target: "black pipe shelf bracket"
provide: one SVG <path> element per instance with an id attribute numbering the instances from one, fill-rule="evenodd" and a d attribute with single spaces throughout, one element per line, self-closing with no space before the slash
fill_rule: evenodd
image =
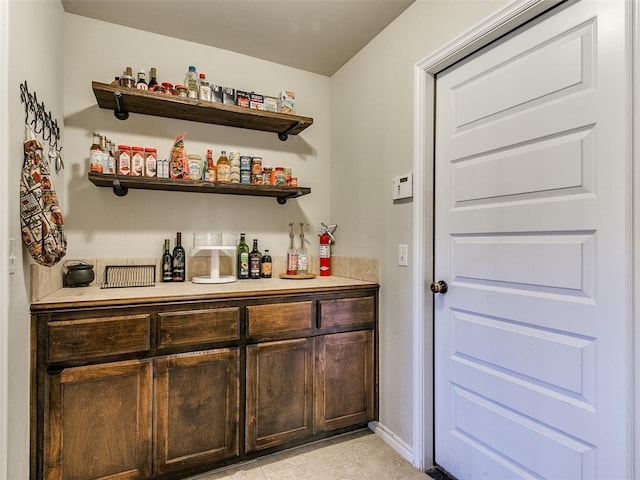
<path id="1" fill-rule="evenodd" d="M 289 127 L 288 129 L 283 132 L 279 133 L 278 132 L 278 137 L 282 142 L 287 141 L 288 137 L 289 134 L 294 130 L 305 125 L 304 121 L 298 121 L 298 122 Z"/>
<path id="2" fill-rule="evenodd" d="M 129 116 L 129 112 L 124 109 L 122 94 L 119 90 L 114 92 L 116 107 L 114 110 L 114 115 L 117 119 L 122 120 L 126 120 Z"/>

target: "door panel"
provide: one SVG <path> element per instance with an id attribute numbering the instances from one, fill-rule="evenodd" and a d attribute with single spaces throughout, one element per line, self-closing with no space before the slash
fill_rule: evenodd
<path id="1" fill-rule="evenodd" d="M 490 478 L 627 479 L 630 462 L 627 454 L 629 377 L 630 243 L 628 129 L 625 2 L 576 2 L 536 21 L 440 76 L 436 88 L 435 280 L 447 280 L 450 291 L 435 298 L 436 463 L 458 478 Z"/>

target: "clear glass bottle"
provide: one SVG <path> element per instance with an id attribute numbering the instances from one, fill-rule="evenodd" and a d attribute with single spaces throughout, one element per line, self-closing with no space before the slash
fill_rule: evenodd
<path id="1" fill-rule="evenodd" d="M 230 183 L 230 163 L 225 151 L 221 151 L 221 154 L 217 161 L 216 165 L 217 175 L 217 182 L 223 182 Z"/>
<path id="2" fill-rule="evenodd" d="M 173 270 L 172 275 L 173 281 L 178 282 L 184 282 L 186 277 L 186 259 L 185 250 L 181 243 L 181 232 L 177 232 L 176 241 L 176 245 L 173 250 Z"/>
<path id="3" fill-rule="evenodd" d="M 308 259 L 307 250 L 305 246 L 304 235 L 304 223 L 300 221 L 300 246 L 298 249 L 298 267 L 297 274 L 308 274 Z"/>
<path id="4" fill-rule="evenodd" d="M 187 94 L 188 98 L 197 99 L 199 94 L 199 78 L 195 66 L 192 65 L 188 67 L 188 71 L 185 76 L 185 80 L 184 85 L 187 90 Z"/>
<path id="5" fill-rule="evenodd" d="M 90 148 L 90 171 L 97 173 L 103 173 L 104 170 L 103 166 L 102 153 L 102 149 L 100 143 L 100 136 L 98 132 L 93 132 L 93 137 L 92 144 Z"/>
<path id="6" fill-rule="evenodd" d="M 212 93 L 209 83 L 206 79 L 206 75 L 203 73 L 199 73 L 199 94 L 198 99 L 206 101 L 211 101 L 211 97 Z"/>
<path id="7" fill-rule="evenodd" d="M 109 153 L 108 149 L 107 138 L 101 134 L 100 139 L 100 145 L 102 153 L 103 174 L 104 173 L 108 173 L 109 167 Z"/>
<path id="8" fill-rule="evenodd" d="M 289 223 L 290 229 L 290 244 L 287 250 L 287 264 L 286 275 L 298 275 L 298 253 L 295 247 L 294 243 L 294 239 L 295 235 L 293 229 L 294 223 Z"/>
<path id="9" fill-rule="evenodd" d="M 262 255 L 258 248 L 258 240 L 253 238 L 253 246 L 252 250 L 249 255 L 250 275 L 250 279 L 259 279 L 261 276 L 261 263 Z"/>
<path id="10" fill-rule="evenodd" d="M 117 163 L 116 160 L 115 143 L 113 141 L 109 140 L 108 144 L 109 156 L 109 162 L 108 160 L 109 168 L 107 172 L 104 173 L 112 174 L 116 174 L 117 166 L 116 168 Z"/>
<path id="11" fill-rule="evenodd" d="M 244 233 L 240 233 L 240 241 L 237 247 L 237 279 L 247 279 L 250 277 L 249 262 L 249 248 L 246 242 Z"/>
<path id="12" fill-rule="evenodd" d="M 164 243 L 164 251 L 162 257 L 162 282 L 169 282 L 173 281 L 173 258 L 170 251 L 170 240 L 165 238 Z"/>

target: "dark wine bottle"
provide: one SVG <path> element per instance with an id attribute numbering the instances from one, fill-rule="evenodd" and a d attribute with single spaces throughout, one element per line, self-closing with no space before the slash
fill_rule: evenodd
<path id="1" fill-rule="evenodd" d="M 238 279 L 247 279 L 250 277 L 249 262 L 249 248 L 246 242 L 244 233 L 240 233 L 240 242 L 237 247 L 237 275 Z"/>
<path id="2" fill-rule="evenodd" d="M 173 281 L 180 282 L 184 282 L 186 275 L 186 259 L 185 250 L 181 244 L 181 232 L 177 232 L 176 245 L 173 250 Z"/>
<path id="3" fill-rule="evenodd" d="M 164 251 L 162 257 L 162 282 L 169 282 L 173 281 L 173 258 L 170 251 L 170 240 L 165 238 L 164 243 Z"/>
<path id="4" fill-rule="evenodd" d="M 272 278 L 272 258 L 270 254 L 268 249 L 265 249 L 265 252 L 261 260 L 261 278 Z"/>
<path id="5" fill-rule="evenodd" d="M 259 279 L 261 276 L 261 261 L 262 255 L 258 248 L 258 240 L 253 238 L 253 246 L 252 250 L 249 255 L 250 271 L 250 279 Z"/>

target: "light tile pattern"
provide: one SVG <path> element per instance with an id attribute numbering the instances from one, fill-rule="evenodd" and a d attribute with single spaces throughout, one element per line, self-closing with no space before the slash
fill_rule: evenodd
<path id="1" fill-rule="evenodd" d="M 379 437 L 368 430 L 363 430 L 340 436 L 272 455 L 234 467 L 190 478 L 190 480 L 358 480 L 431 480 L 431 477 L 416 469 Z"/>

